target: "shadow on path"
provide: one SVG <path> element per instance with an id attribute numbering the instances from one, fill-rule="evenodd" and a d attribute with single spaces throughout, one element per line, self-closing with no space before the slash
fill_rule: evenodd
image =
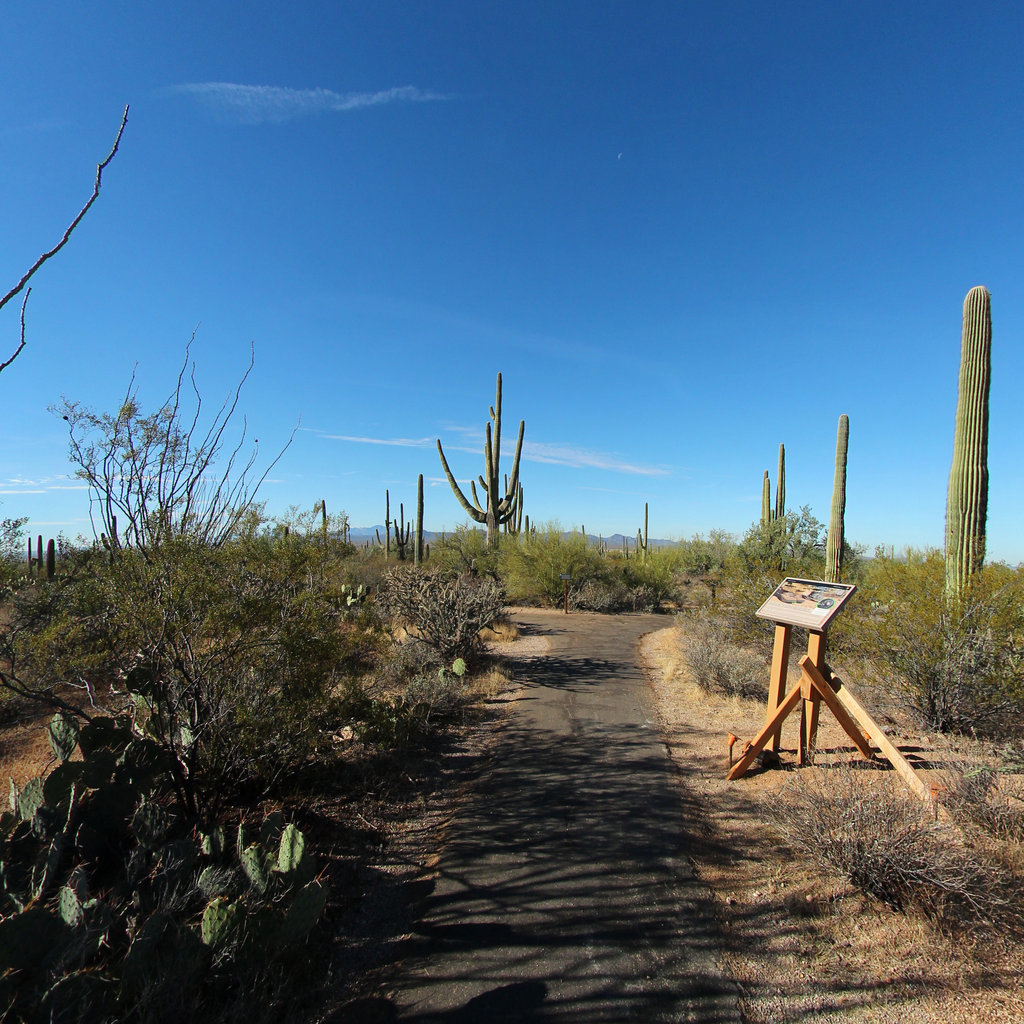
<path id="1" fill-rule="evenodd" d="M 386 1000 L 372 1000 L 354 1020 L 424 1022 L 499 1021 L 740 1021 L 736 992 L 718 966 L 719 939 L 707 891 L 694 877 L 685 853 L 700 831 L 676 784 L 660 733 L 646 711 L 643 673 L 636 661 L 639 636 L 664 625 L 658 616 L 559 615 L 540 611 L 516 615 L 523 634 L 547 636 L 551 650 L 524 666 L 524 689 L 489 767 L 451 827 L 431 890 L 421 903 Z"/>

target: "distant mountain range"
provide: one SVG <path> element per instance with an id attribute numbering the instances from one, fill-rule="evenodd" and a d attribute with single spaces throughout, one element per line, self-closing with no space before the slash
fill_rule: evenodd
<path id="1" fill-rule="evenodd" d="M 378 531 L 382 540 L 385 535 L 385 527 L 381 525 L 366 527 L 350 527 L 349 534 L 352 543 L 361 547 L 365 541 L 376 542 Z M 609 549 L 621 549 L 625 535 L 618 533 L 605 537 L 600 537 L 588 532 L 587 537 L 588 545 L 596 545 L 600 538 Z M 424 530 L 424 543 L 434 543 L 445 535 L 440 532 Z M 649 545 L 656 547 L 665 547 L 675 545 L 675 541 L 663 539 L 649 538 Z M 631 551 L 636 544 L 636 534 L 632 534 L 628 538 Z M 562 536 L 567 539 L 575 535 L 573 531 L 564 531 Z"/>

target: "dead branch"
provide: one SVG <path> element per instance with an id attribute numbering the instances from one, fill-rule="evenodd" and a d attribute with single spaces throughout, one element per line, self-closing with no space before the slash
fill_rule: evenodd
<path id="1" fill-rule="evenodd" d="M 30 280 L 42 266 L 47 261 L 62 249 L 68 241 L 71 235 L 96 200 L 100 191 L 103 172 L 118 151 L 120 141 L 126 124 L 129 109 L 126 105 L 118 131 L 111 149 L 105 159 L 97 165 L 94 188 L 91 196 L 67 228 L 58 243 L 52 248 L 42 254 L 20 279 L 0 300 L 0 309 L 24 289 Z M 22 303 L 20 343 L 15 351 L 7 360 L 0 364 L 0 373 L 15 360 L 25 346 L 25 308 L 31 289 L 29 288 Z"/>

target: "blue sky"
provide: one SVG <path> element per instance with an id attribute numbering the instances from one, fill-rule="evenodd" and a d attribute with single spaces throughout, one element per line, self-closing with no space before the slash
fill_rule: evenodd
<path id="1" fill-rule="evenodd" d="M 527 421 L 522 478 L 530 518 L 603 533 L 634 532 L 649 501 L 651 535 L 673 538 L 720 527 L 740 534 L 759 514 L 761 476 L 787 445 L 787 503 L 828 519 L 838 415 L 851 417 L 846 536 L 865 545 L 941 545 L 953 432 L 962 299 L 974 284 L 990 288 L 993 313 L 989 557 L 1021 561 L 1024 477 L 1016 416 L 1024 367 L 1024 60 L 1024 8 L 1015 3 L 571 3 L 205 3 L 29 3 L 7 12 L 0 78 L 0 292 L 53 244 L 87 197 L 127 102 L 132 113 L 99 199 L 67 247 L 37 275 L 28 310 L 28 348 L 1 376 L 0 515 L 30 515 L 32 532 L 91 535 L 86 494 L 70 479 L 64 424 L 46 410 L 64 394 L 104 411 L 116 408 L 135 365 L 141 404 L 153 408 L 170 390 L 189 337 L 205 401 L 216 404 L 244 371 L 253 342 L 257 361 L 240 406 L 267 456 L 300 429 L 261 492 L 270 512 L 323 499 L 361 526 L 383 522 L 384 491 L 412 506 L 419 472 L 427 478 L 426 528 L 451 529 L 465 518 L 443 478 L 433 441 L 440 436 L 456 476 L 465 481 L 481 471 L 483 430 L 498 370 L 503 373 L 506 442 Z M 4 354 L 17 345 L 18 311 L 14 302 L 0 314 Z"/>

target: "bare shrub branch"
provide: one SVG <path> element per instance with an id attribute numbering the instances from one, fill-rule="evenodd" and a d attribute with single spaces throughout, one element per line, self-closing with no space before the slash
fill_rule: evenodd
<path id="1" fill-rule="evenodd" d="M 20 279 L 0 300 L 0 310 L 25 288 L 29 281 L 44 264 L 64 247 L 74 231 L 98 197 L 101 188 L 103 172 L 117 153 L 130 108 L 126 105 L 118 131 L 111 149 L 105 159 L 98 164 L 92 195 L 69 225 L 56 245 L 42 254 Z M 9 366 L 17 357 L 25 346 L 25 307 L 31 290 L 29 287 L 22 304 L 20 342 L 13 354 L 5 361 L 0 364 L 0 373 Z"/>
<path id="2" fill-rule="evenodd" d="M 502 613 L 505 597 L 503 589 L 490 577 L 475 579 L 465 575 L 435 571 L 396 568 L 387 573 L 378 591 L 377 600 L 383 612 L 405 626 L 416 641 L 425 646 L 438 661 L 447 664 L 460 657 L 469 662 L 479 651 L 481 644 L 479 633 Z"/>
<path id="3" fill-rule="evenodd" d="M 980 926 L 1019 928 L 1013 881 L 1001 868 L 977 860 L 967 848 L 957 828 L 935 820 L 926 805 L 892 789 L 880 778 L 877 785 L 864 785 L 864 770 L 838 769 L 813 777 L 802 772 L 781 799 L 774 797 L 764 803 L 764 811 L 787 842 L 843 874 L 857 887 L 897 910 L 916 908 L 938 926 L 953 929 Z"/>
<path id="4" fill-rule="evenodd" d="M 255 363 L 251 348 L 249 364 L 233 392 L 226 398 L 205 430 L 200 426 L 202 402 L 190 356 L 194 331 L 173 391 L 157 412 L 144 416 L 138 406 L 134 371 L 117 414 L 98 414 L 66 398 L 54 409 L 69 425 L 69 454 L 78 476 L 89 484 L 91 519 L 98 512 L 105 540 L 113 551 L 124 544 L 145 551 L 175 537 L 184 537 L 215 548 L 231 538 L 254 504 L 259 487 L 290 445 L 293 435 L 257 477 L 252 474 L 260 451 L 256 440 L 246 455 L 247 433 L 244 419 L 240 438 L 217 469 L 224 449 L 225 433 L 237 408 L 241 391 Z M 186 411 L 188 389 L 195 407 Z"/>

